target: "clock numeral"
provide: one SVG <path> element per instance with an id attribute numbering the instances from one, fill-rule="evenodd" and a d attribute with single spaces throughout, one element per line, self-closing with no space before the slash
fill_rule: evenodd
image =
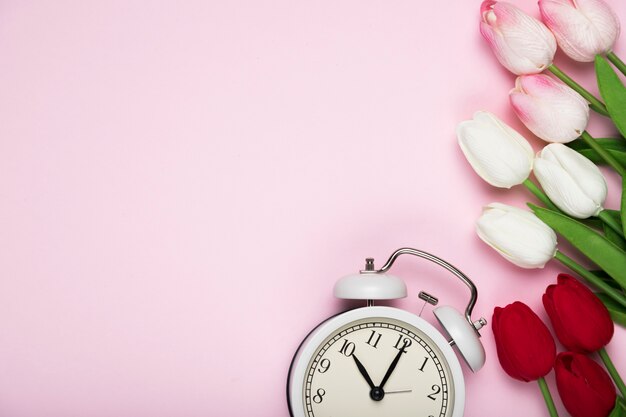
<path id="1" fill-rule="evenodd" d="M 318 370 L 320 373 L 324 373 L 327 372 L 330 367 L 331 363 L 329 359 L 325 358 L 320 361 Z"/>
<path id="2" fill-rule="evenodd" d="M 428 357 L 425 357 L 423 362 L 419 369 L 420 371 L 424 372 L 424 369 L 429 359 Z"/>
<path id="3" fill-rule="evenodd" d="M 317 403 L 318 404 L 322 403 L 324 395 L 326 394 L 325 390 L 321 388 L 320 387 L 317 391 L 316 395 L 312 397 L 313 402 Z"/>
<path id="4" fill-rule="evenodd" d="M 405 353 L 407 348 L 412 345 L 412 341 L 411 339 L 400 334 L 396 343 L 393 347 L 399 350 L 402 349 Z"/>
<path id="5" fill-rule="evenodd" d="M 346 338 L 342 341 L 344 342 L 342 346 L 339 350 L 339 352 L 343 354 L 347 357 L 349 357 L 354 353 L 355 349 L 355 345 L 353 342 L 349 342 Z"/>
<path id="6" fill-rule="evenodd" d="M 377 348 L 377 345 L 381 338 L 382 334 L 375 332 L 377 331 L 371 330 L 371 334 L 369 338 L 366 343 L 371 346 L 375 348 Z"/>
<path id="7" fill-rule="evenodd" d="M 427 396 L 430 399 L 434 401 L 436 400 L 435 395 L 439 394 L 441 390 L 441 387 L 438 385 L 432 385 L 432 388 L 433 392 Z"/>

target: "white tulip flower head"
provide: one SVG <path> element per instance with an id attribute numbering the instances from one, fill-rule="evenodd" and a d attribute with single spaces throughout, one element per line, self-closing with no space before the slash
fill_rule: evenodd
<path id="1" fill-rule="evenodd" d="M 510 188 L 523 182 L 528 178 L 532 169 L 534 156 L 531 146 L 524 137 L 493 114 L 485 111 L 475 112 L 473 119 L 464 121 L 459 124 L 456 131 L 459 145 L 466 158 L 476 173 L 489 184 L 501 188 Z"/>
<path id="2" fill-rule="evenodd" d="M 554 143 L 545 147 L 536 157 L 534 172 L 543 189 L 555 205 L 570 216 L 582 219 L 597 215 L 602 211 L 607 194 L 607 185 L 604 177 L 597 166 L 587 158 L 569 147 L 558 143 Z"/>
<path id="3" fill-rule="evenodd" d="M 548 261 L 555 257 L 557 249 L 557 240 L 555 232 L 532 213 L 518 208 L 498 203 L 491 203 L 483 209 L 483 213 L 476 223 L 476 230 L 479 237 L 507 260 L 520 267 L 529 269 L 536 268 L 543 268 Z"/>

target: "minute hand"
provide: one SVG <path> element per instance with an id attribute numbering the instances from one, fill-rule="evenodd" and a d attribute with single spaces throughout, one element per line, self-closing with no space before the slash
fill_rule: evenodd
<path id="1" fill-rule="evenodd" d="M 386 383 L 396 367 L 399 360 L 403 353 L 405 352 L 403 348 L 400 348 L 398 353 L 395 357 L 384 376 L 379 388 L 382 389 Z"/>

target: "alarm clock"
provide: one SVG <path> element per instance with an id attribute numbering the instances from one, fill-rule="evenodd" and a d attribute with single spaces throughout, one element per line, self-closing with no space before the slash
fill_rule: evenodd
<path id="1" fill-rule="evenodd" d="M 365 269 L 358 274 L 341 278 L 334 287 L 334 296 L 343 299 L 365 300 L 367 305 L 341 313 L 326 320 L 312 330 L 299 346 L 290 366 L 287 382 L 287 398 L 290 415 L 295 417 L 461 417 L 464 411 L 465 389 L 462 369 L 457 354 L 462 357 L 471 371 L 476 372 L 485 364 L 485 351 L 479 339 L 479 330 L 487 323 L 483 317 L 474 322 L 471 317 L 478 294 L 475 284 L 457 268 L 440 258 L 417 249 L 402 248 L 395 251 L 381 268 L 376 271 L 373 258 L 366 259 Z M 387 273 L 397 258 L 403 254 L 413 255 L 433 262 L 444 268 L 461 280 L 470 289 L 470 299 L 463 314 L 450 306 L 436 307 L 433 312 L 443 331 L 438 330 L 420 316 L 397 308 L 373 305 L 376 300 L 389 300 L 407 297 L 407 289 L 403 280 Z M 438 298 L 421 291 L 420 298 L 433 305 L 437 305 Z"/>

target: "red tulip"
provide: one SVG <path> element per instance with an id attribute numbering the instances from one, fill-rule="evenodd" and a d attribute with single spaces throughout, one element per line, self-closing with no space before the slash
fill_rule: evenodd
<path id="1" fill-rule="evenodd" d="M 493 314 L 492 325 L 499 360 L 504 371 L 513 378 L 527 382 L 539 379 L 549 373 L 553 366 L 556 354 L 556 348 L 555 343 L 548 329 L 538 316 L 526 305 L 520 302 L 515 302 L 503 308 L 496 307 Z"/>
<path id="2" fill-rule="evenodd" d="M 599 364 L 581 354 L 570 352 L 563 352 L 558 355 L 555 364 L 555 369 L 557 388 L 565 407 L 572 417 L 607 417 L 614 407 L 616 399 L 616 391 L 610 377 Z"/>
<path id="3" fill-rule="evenodd" d="M 566 274 L 558 274 L 558 284 L 548 286 L 543 297 L 543 303 L 552 323 L 557 337 L 568 350 L 580 353 L 588 353 L 596 351 L 608 344 L 614 334 L 614 324 L 606 307 L 587 287 L 574 278 Z"/>

